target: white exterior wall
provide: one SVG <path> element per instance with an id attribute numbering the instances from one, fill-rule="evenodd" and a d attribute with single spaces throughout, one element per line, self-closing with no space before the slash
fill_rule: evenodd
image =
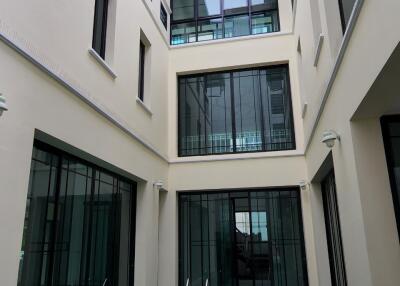
<path id="1" fill-rule="evenodd" d="M 68 83 L 132 133 L 128 134 L 113 124 L 102 115 L 5 44 L 4 40 L 0 42 L 0 89 L 7 101 L 10 110 L 2 115 L 0 122 L 0 190 L 1 195 L 0 206 L 0 266 L 0 285 L 16 285 L 28 186 L 31 153 L 36 128 L 90 155 L 88 159 L 99 165 L 128 177 L 138 182 L 135 277 L 135 285 L 157 285 L 157 278 L 154 271 L 157 259 L 158 193 L 153 188 L 153 181 L 161 180 L 168 186 L 167 139 L 167 87 L 168 45 L 165 36 L 153 21 L 159 20 L 159 14 L 155 15 L 153 20 L 142 1 L 111 0 L 115 6 L 115 35 L 108 39 L 106 61 L 118 77 L 114 78 L 88 52 L 92 45 L 92 37 L 95 0 L 85 1 L 27 1 L 0 1 L 0 33 Z M 146 85 L 145 102 L 151 111 L 152 116 L 136 101 L 137 93 L 139 45 L 140 29 L 144 32 L 151 43 L 151 64 L 150 71 L 151 85 Z M 132 134 L 139 137 L 158 153 L 158 155 L 134 139 Z M 160 2 L 154 0 L 148 4 L 158 13 Z"/>
<path id="2" fill-rule="evenodd" d="M 384 113 L 357 118 L 355 114 L 399 41 L 400 2 L 396 0 L 359 0 L 357 5 L 363 4 L 352 35 L 348 40 L 342 36 L 337 0 L 295 0 L 294 18 L 290 0 L 278 0 L 281 32 L 170 47 L 168 34 L 160 22 L 160 1 L 170 10 L 165 0 L 109 0 L 116 9 L 110 14 L 111 23 L 107 46 L 106 63 L 115 74 L 115 78 L 88 51 L 92 44 L 94 1 L 41 0 L 33 1 L 14 0 L 0 2 L 0 33 L 3 39 L 0 43 L 0 92 L 5 95 L 10 109 L 0 119 L 0 254 L 0 285 L 16 285 L 32 149 L 36 129 L 44 132 L 76 148 L 85 159 L 138 181 L 135 274 L 135 285 L 178 286 L 178 236 L 177 191 L 295 186 L 303 179 L 311 183 L 310 187 L 301 191 L 302 207 L 309 280 L 310 285 L 330 285 L 329 266 L 319 182 L 313 179 L 330 151 L 320 141 L 322 132 L 330 128 L 342 135 L 332 152 L 336 176 L 344 251 L 349 285 L 399 285 L 400 249 L 378 117 Z M 289 63 L 296 142 L 296 150 L 288 151 L 178 158 L 177 153 L 177 76 L 183 74 L 278 64 Z M 144 108 L 137 100 L 140 29 L 151 43 L 149 66 L 146 76 Z M 8 39 L 87 98 L 98 110 L 91 107 L 5 43 Z M 342 52 L 344 57 L 334 78 L 322 113 L 320 108 L 335 65 Z M 314 67 L 317 43 L 315 31 L 320 31 L 324 37 L 318 61 Z M 152 184 L 161 179 L 167 192 L 155 191 Z M 311 4 L 319 3 L 319 13 L 311 10 Z M 296 50 L 300 38 L 301 56 Z M 390 111 L 400 113 L 400 108 Z"/>

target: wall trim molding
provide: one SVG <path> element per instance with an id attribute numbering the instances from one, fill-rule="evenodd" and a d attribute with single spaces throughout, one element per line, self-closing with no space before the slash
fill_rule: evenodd
<path id="1" fill-rule="evenodd" d="M 318 112 L 314 120 L 312 129 L 308 137 L 306 137 L 305 153 L 307 153 L 311 144 L 312 140 L 314 136 L 326 104 L 327 100 L 330 95 L 333 86 L 335 82 L 336 77 L 338 73 L 345 54 L 355 28 L 356 23 L 361 11 L 362 7 L 364 3 L 364 0 L 357 0 L 353 9 L 348 26 L 345 33 L 340 47 L 339 52 L 334 65 L 330 74 L 329 79 L 325 88 Z"/>

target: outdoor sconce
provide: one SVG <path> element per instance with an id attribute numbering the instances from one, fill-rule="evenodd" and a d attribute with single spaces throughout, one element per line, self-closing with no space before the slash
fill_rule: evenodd
<path id="1" fill-rule="evenodd" d="M 5 96 L 2 96 L 1 92 L 0 95 L 0 116 L 2 115 L 3 111 L 7 111 L 8 109 L 8 105 L 7 107 L 6 101 L 4 97 Z"/>
<path id="2" fill-rule="evenodd" d="M 308 184 L 305 180 L 301 180 L 299 183 L 299 185 L 301 189 L 302 190 L 306 190 L 308 186 Z"/>
<path id="3" fill-rule="evenodd" d="M 161 181 L 156 181 L 158 182 L 154 182 L 153 185 L 157 190 L 161 190 L 163 187 L 163 182 Z"/>
<path id="4" fill-rule="evenodd" d="M 330 130 L 328 131 L 324 131 L 323 134 L 322 139 L 322 143 L 325 143 L 327 147 L 331 149 L 334 147 L 335 143 L 336 140 L 340 141 L 340 136 L 334 131 Z"/>

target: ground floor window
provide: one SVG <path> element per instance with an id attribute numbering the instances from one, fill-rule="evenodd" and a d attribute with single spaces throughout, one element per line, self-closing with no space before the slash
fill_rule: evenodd
<path id="1" fill-rule="evenodd" d="M 340 225 L 339 212 L 337 201 L 335 178 L 333 169 L 325 178 L 322 182 L 322 195 L 326 230 L 328 250 L 332 286 L 346 286 L 347 282 L 345 264 L 342 242 Z"/>
<path id="2" fill-rule="evenodd" d="M 291 285 L 296 286 L 307 285 L 307 275 L 300 202 L 300 195 L 298 189 L 281 189 L 275 190 L 193 193 L 182 193 L 179 197 L 180 261 L 180 286 L 188 285 L 193 286 L 266 286 Z"/>
<path id="3" fill-rule="evenodd" d="M 386 156 L 392 193 L 393 200 L 395 212 L 397 220 L 397 225 L 400 238 L 400 115 L 393 116 L 386 116 L 381 119 Z"/>
<path id="4" fill-rule="evenodd" d="M 135 183 L 41 143 L 35 142 L 32 159 L 22 245 L 20 257 L 20 268 L 18 280 L 18 285 L 23 286 L 56 285 L 89 285 L 98 286 L 121 285 L 133 285 L 133 279 L 136 197 L 136 187 Z"/>

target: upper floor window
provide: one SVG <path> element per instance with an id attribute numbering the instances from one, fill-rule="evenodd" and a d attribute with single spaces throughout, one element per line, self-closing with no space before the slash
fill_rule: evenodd
<path id="1" fill-rule="evenodd" d="M 341 20 L 342 24 L 343 34 L 346 30 L 348 25 L 356 0 L 339 0 L 339 5 Z"/>
<path id="2" fill-rule="evenodd" d="M 178 156 L 189 156 L 232 153 L 272 151 L 295 149 L 295 138 L 293 126 L 292 111 L 288 70 L 287 66 L 274 67 L 239 70 L 179 77 L 178 81 L 179 107 L 179 129 Z"/>
<path id="3" fill-rule="evenodd" d="M 142 40 L 141 42 L 140 40 L 139 55 L 139 74 L 138 93 L 138 98 L 142 101 L 144 101 L 144 83 L 145 65 L 146 47 Z"/>
<path id="4" fill-rule="evenodd" d="M 172 9 L 173 11 L 171 25 L 171 44 L 175 45 L 201 41 L 210 40 L 255 34 L 275 32 L 279 31 L 278 6 L 277 0 L 223 0 L 219 1 L 211 0 L 172 0 Z"/>
<path id="5" fill-rule="evenodd" d="M 168 23 L 168 15 L 162 3 L 160 5 L 160 16 L 161 22 L 162 22 L 164 27 L 166 28 L 164 29 L 167 29 Z"/>
<path id="6" fill-rule="evenodd" d="M 108 10 L 109 0 L 96 0 L 95 5 L 94 25 L 93 32 L 93 36 L 92 47 L 101 57 L 101 58 L 105 59 L 106 41 L 107 28 L 107 24 Z"/>

